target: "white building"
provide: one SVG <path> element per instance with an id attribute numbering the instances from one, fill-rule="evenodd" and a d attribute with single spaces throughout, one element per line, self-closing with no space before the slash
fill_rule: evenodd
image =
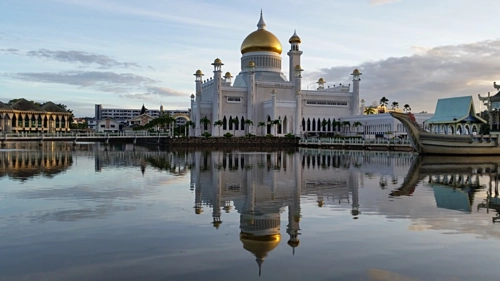
<path id="1" fill-rule="evenodd" d="M 120 130 L 120 124 L 116 121 L 110 118 L 105 118 L 107 119 L 100 120 L 95 127 L 95 131 L 98 132 L 108 132 L 112 133 L 119 132 Z"/>
<path id="2" fill-rule="evenodd" d="M 241 46 L 241 68 L 233 83 L 231 74 L 227 72 L 222 76 L 222 61 L 218 58 L 212 63 L 214 77 L 203 81 L 203 72 L 199 70 L 195 72 L 196 94 L 191 96 L 191 119 L 195 124 L 194 135 L 199 136 L 206 131 L 216 136 L 234 132 L 236 136 L 242 136 L 248 133 L 256 135 L 263 135 L 271 133 L 275 135 L 284 135 L 290 133 L 298 136 L 304 133 L 318 131 L 325 122 L 331 122 L 336 118 L 355 115 L 359 115 L 359 85 L 361 73 L 356 69 L 352 73 L 352 85 L 341 85 L 328 87 L 322 78 L 318 80 L 318 87 L 314 90 L 302 90 L 301 84 L 302 80 L 301 58 L 302 52 L 299 47 L 301 40 L 295 32 L 289 40 L 290 48 L 288 52 L 289 60 L 288 79 L 282 71 L 282 46 L 277 37 L 266 29 L 262 14 L 257 25 L 258 29 L 247 36 Z M 223 121 L 220 129 L 213 126 L 215 121 Z M 201 121 L 209 119 L 210 123 L 205 126 Z M 260 128 L 259 123 L 265 124 L 265 128 Z M 332 126 L 328 126 L 330 131 L 334 130 Z"/>

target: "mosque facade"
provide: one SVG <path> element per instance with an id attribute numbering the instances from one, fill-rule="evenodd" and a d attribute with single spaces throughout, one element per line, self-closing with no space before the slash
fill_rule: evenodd
<path id="1" fill-rule="evenodd" d="M 258 29 L 247 36 L 241 44 L 241 68 L 239 73 L 234 79 L 230 72 L 223 73 L 222 68 L 224 64 L 218 57 L 213 63 L 213 77 L 205 80 L 202 70 L 197 70 L 195 74 L 196 94 L 191 95 L 191 120 L 196 124 L 191 135 L 200 136 L 207 133 L 217 137 L 229 133 L 239 136 L 243 136 L 247 134 L 262 135 L 272 134 L 277 136 L 291 134 L 299 136 L 309 132 L 325 131 L 330 132 L 334 130 L 333 125 L 335 118 L 357 115 L 360 113 L 359 98 L 360 71 L 356 69 L 352 72 L 352 84 L 327 86 L 323 78 L 318 80 L 316 90 L 302 90 L 302 78 L 301 57 L 303 53 L 300 49 L 301 39 L 295 32 L 289 40 L 290 48 L 287 54 L 289 58 L 288 79 L 282 71 L 282 45 L 276 36 L 267 30 L 262 14 L 257 25 Z"/>

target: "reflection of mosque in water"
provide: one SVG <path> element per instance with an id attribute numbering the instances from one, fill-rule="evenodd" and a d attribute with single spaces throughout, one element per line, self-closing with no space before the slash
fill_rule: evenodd
<path id="1" fill-rule="evenodd" d="M 299 243 L 301 211 L 300 207 L 301 199 L 308 200 L 315 198 L 319 207 L 336 204 L 349 204 L 351 215 L 355 220 L 361 214 L 359 208 L 358 189 L 363 180 L 363 173 L 367 171 L 382 171 L 386 174 L 392 174 L 395 168 L 408 167 L 414 157 L 412 154 L 403 154 L 398 157 L 389 157 L 389 154 L 376 152 L 372 153 L 357 151 L 309 150 L 305 149 L 297 153 L 276 152 L 268 153 L 236 152 L 230 153 L 218 152 L 196 152 L 192 154 L 194 166 L 191 173 L 191 188 L 195 190 L 195 214 L 203 213 L 203 207 L 210 207 L 212 211 L 213 226 L 219 228 L 222 222 L 222 211 L 230 212 L 234 201 L 234 207 L 240 215 L 240 238 L 244 248 L 254 254 L 260 269 L 265 257 L 280 243 L 280 214 L 288 208 L 288 222 L 286 231 L 289 237 L 287 242 L 294 252 Z"/>

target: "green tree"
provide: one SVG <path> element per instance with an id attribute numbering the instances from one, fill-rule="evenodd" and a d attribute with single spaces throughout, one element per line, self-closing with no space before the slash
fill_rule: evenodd
<path id="1" fill-rule="evenodd" d="M 262 121 L 260 122 L 258 122 L 258 127 L 264 127 L 265 129 L 266 123 L 267 122 Z M 265 135 L 264 131 L 263 134 L 264 135 Z"/>
<path id="2" fill-rule="evenodd" d="M 386 97 L 382 97 L 380 100 L 380 105 L 385 106 L 383 107 L 387 107 L 387 106 L 389 102 L 389 101 Z"/>
<path id="3" fill-rule="evenodd" d="M 326 126 L 329 125 L 330 122 L 324 119 L 323 119 L 321 123 L 323 128 L 323 131 L 326 131 Z"/>
<path id="4" fill-rule="evenodd" d="M 356 133 L 360 132 L 359 131 L 359 127 L 363 126 L 362 125 L 362 123 L 358 121 L 357 121 L 353 123 L 353 127 L 356 128 Z"/>
<path id="5" fill-rule="evenodd" d="M 351 123 L 348 121 L 342 121 L 342 126 L 344 129 L 344 134 L 345 132 L 346 134 L 348 127 L 350 132 Z"/>
<path id="6" fill-rule="evenodd" d="M 394 101 L 391 106 L 393 110 L 394 110 L 398 108 L 399 108 L 399 103 L 396 101 Z"/>
<path id="7" fill-rule="evenodd" d="M 274 127 L 274 131 L 273 129 L 275 135 L 279 134 L 277 132 L 277 126 L 281 124 L 281 120 L 280 119 L 276 119 L 276 120 L 271 121 L 271 126 Z"/>
<path id="8" fill-rule="evenodd" d="M 249 127 L 253 125 L 253 121 L 249 119 L 246 119 L 245 122 L 244 122 L 247 128 L 247 134 L 251 133 L 250 132 L 250 128 Z"/>
<path id="9" fill-rule="evenodd" d="M 237 123 L 238 125 L 238 120 L 235 118 L 233 118 L 229 120 L 230 124 L 232 124 L 233 130 L 233 136 L 235 136 L 235 131 Z"/>
<path id="10" fill-rule="evenodd" d="M 374 107 L 370 106 L 368 108 L 367 106 L 364 110 L 364 114 L 367 115 L 375 114 L 376 111 Z"/>
<path id="11" fill-rule="evenodd" d="M 211 122 L 205 115 L 204 117 L 200 119 L 200 125 L 201 123 L 204 127 L 204 131 L 205 133 L 206 129 Z"/>
<path id="12" fill-rule="evenodd" d="M 214 122 L 214 126 L 218 126 L 218 133 L 219 137 L 221 135 L 220 133 L 220 129 L 223 124 L 223 121 L 222 120 L 218 120 Z"/>

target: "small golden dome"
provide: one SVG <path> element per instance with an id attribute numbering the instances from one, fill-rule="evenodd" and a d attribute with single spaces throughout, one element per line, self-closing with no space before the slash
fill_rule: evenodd
<path id="1" fill-rule="evenodd" d="M 220 59 L 218 58 L 216 58 L 212 64 L 213 65 L 224 65 Z"/>
<path id="2" fill-rule="evenodd" d="M 190 97 L 192 98 L 190 99 L 194 99 L 195 97 L 195 95 L 193 93 Z"/>
<path id="3" fill-rule="evenodd" d="M 324 84 L 325 82 L 326 81 L 322 78 L 320 78 L 317 83 L 320 84 Z"/>
<path id="4" fill-rule="evenodd" d="M 261 15 L 258 25 L 257 23 L 258 28 L 257 30 L 249 34 L 244 40 L 241 45 L 241 53 L 244 54 L 248 52 L 268 51 L 273 52 L 280 54 L 282 53 L 282 46 L 280 42 L 276 36 L 270 32 L 265 29 L 265 23 L 263 19 L 262 12 Z"/>
<path id="5" fill-rule="evenodd" d="M 289 42 L 290 44 L 295 43 L 301 43 L 301 39 L 300 38 L 296 33 L 294 30 L 294 34 L 293 34 L 291 38 L 290 36 Z"/>
<path id="6" fill-rule="evenodd" d="M 352 74 L 353 75 L 360 75 L 361 74 L 359 70 L 357 69 L 355 69 Z"/>
<path id="7" fill-rule="evenodd" d="M 201 214 L 203 212 L 201 208 L 196 207 L 195 210 L 195 214 Z"/>
<path id="8" fill-rule="evenodd" d="M 228 78 L 232 77 L 231 73 L 230 72 L 226 72 L 224 77 Z"/>
<path id="9" fill-rule="evenodd" d="M 197 70 L 195 73 L 196 76 L 203 76 L 204 75 L 201 70 Z"/>

